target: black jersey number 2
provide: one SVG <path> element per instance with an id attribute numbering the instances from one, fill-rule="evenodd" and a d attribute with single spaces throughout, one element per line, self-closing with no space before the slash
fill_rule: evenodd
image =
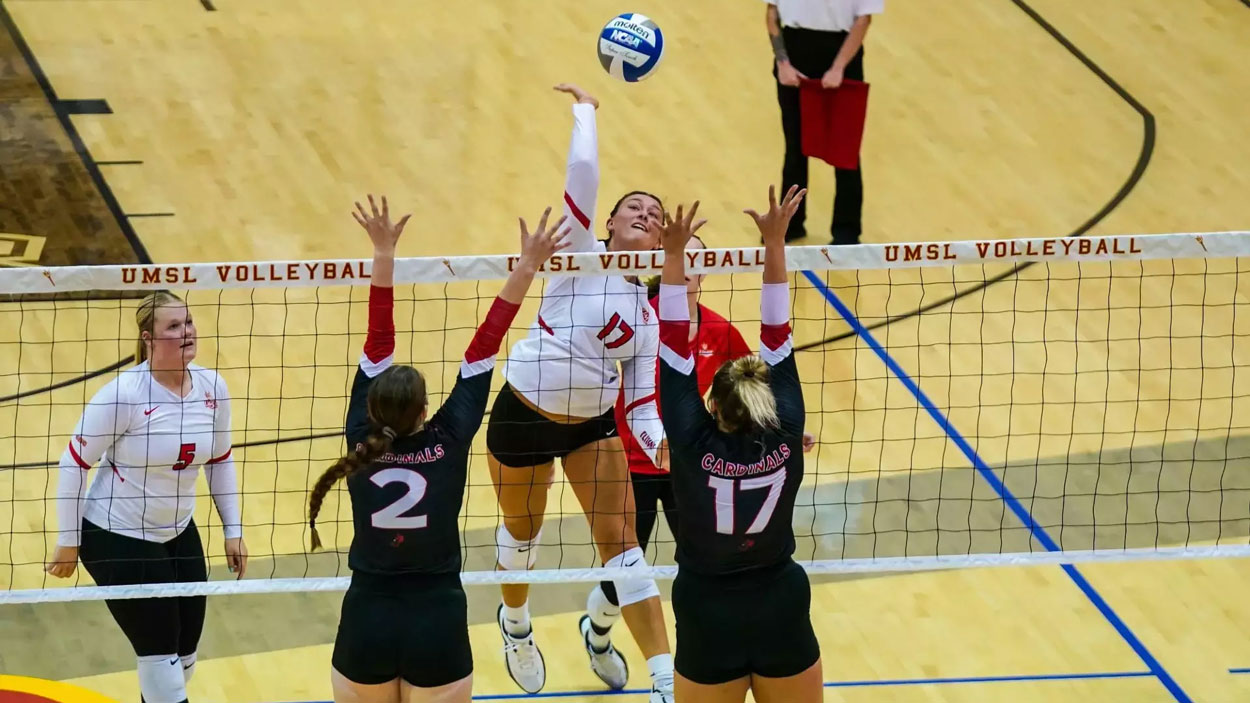
<path id="1" fill-rule="evenodd" d="M 778 504 L 786 477 L 786 471 L 783 467 L 772 474 L 738 481 L 712 476 L 708 477 L 708 484 L 715 492 L 716 531 L 720 534 L 733 534 L 735 521 L 735 483 L 740 491 L 756 490 L 767 487 L 768 493 L 757 515 L 744 534 L 754 534 L 762 532 L 768 525 Z"/>
<path id="2" fill-rule="evenodd" d="M 402 497 L 384 508 L 372 514 L 371 523 L 374 528 L 397 530 L 426 528 L 428 521 L 427 515 L 403 516 L 403 514 L 416 506 L 425 495 L 428 483 L 421 474 L 411 469 L 399 468 L 388 468 L 377 472 L 370 477 L 371 482 L 380 487 L 395 483 L 404 483 L 408 490 Z"/>

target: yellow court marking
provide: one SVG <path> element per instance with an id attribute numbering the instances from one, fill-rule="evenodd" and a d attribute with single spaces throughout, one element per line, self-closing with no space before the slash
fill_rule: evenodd
<path id="1" fill-rule="evenodd" d="M 115 700 L 89 690 L 68 683 L 16 676 L 0 675 L 0 700 L 5 700 L 5 693 L 27 693 L 50 699 L 59 703 L 116 703 Z"/>
<path id="2" fill-rule="evenodd" d="M 44 247 L 45 238 L 41 236 L 0 232 L 0 267 L 7 266 L 32 266 L 38 264 Z"/>

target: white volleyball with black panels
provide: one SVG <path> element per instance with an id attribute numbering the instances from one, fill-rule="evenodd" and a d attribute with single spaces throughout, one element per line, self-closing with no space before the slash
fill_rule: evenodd
<path id="1" fill-rule="evenodd" d="M 598 41 L 598 54 L 603 68 L 613 77 L 629 82 L 641 81 L 650 76 L 658 67 L 662 58 L 664 47 L 662 32 L 656 23 L 646 16 L 638 13 L 624 13 L 615 17 L 604 26 Z"/>

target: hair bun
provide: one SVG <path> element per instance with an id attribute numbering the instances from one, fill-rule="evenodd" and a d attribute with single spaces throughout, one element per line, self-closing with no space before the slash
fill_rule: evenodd
<path id="1" fill-rule="evenodd" d="M 755 370 L 749 367 L 742 370 L 742 374 L 743 378 L 754 378 L 755 374 Z"/>

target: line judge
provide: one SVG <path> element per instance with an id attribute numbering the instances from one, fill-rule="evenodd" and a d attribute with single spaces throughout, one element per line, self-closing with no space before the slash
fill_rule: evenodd
<path id="1" fill-rule="evenodd" d="M 873 15 L 883 13 L 885 0 L 767 0 L 766 23 L 775 59 L 774 72 L 785 140 L 782 192 L 786 192 L 793 185 L 806 189 L 808 181 L 808 162 L 801 149 L 801 131 L 799 81 L 804 78 L 819 79 L 826 89 L 838 88 L 844 79 L 863 80 L 863 43 Z M 831 229 L 833 244 L 857 244 L 860 238 L 863 194 L 861 169 L 835 169 L 836 188 Z M 805 237 L 806 200 L 800 204 L 789 226 L 786 242 Z"/>

